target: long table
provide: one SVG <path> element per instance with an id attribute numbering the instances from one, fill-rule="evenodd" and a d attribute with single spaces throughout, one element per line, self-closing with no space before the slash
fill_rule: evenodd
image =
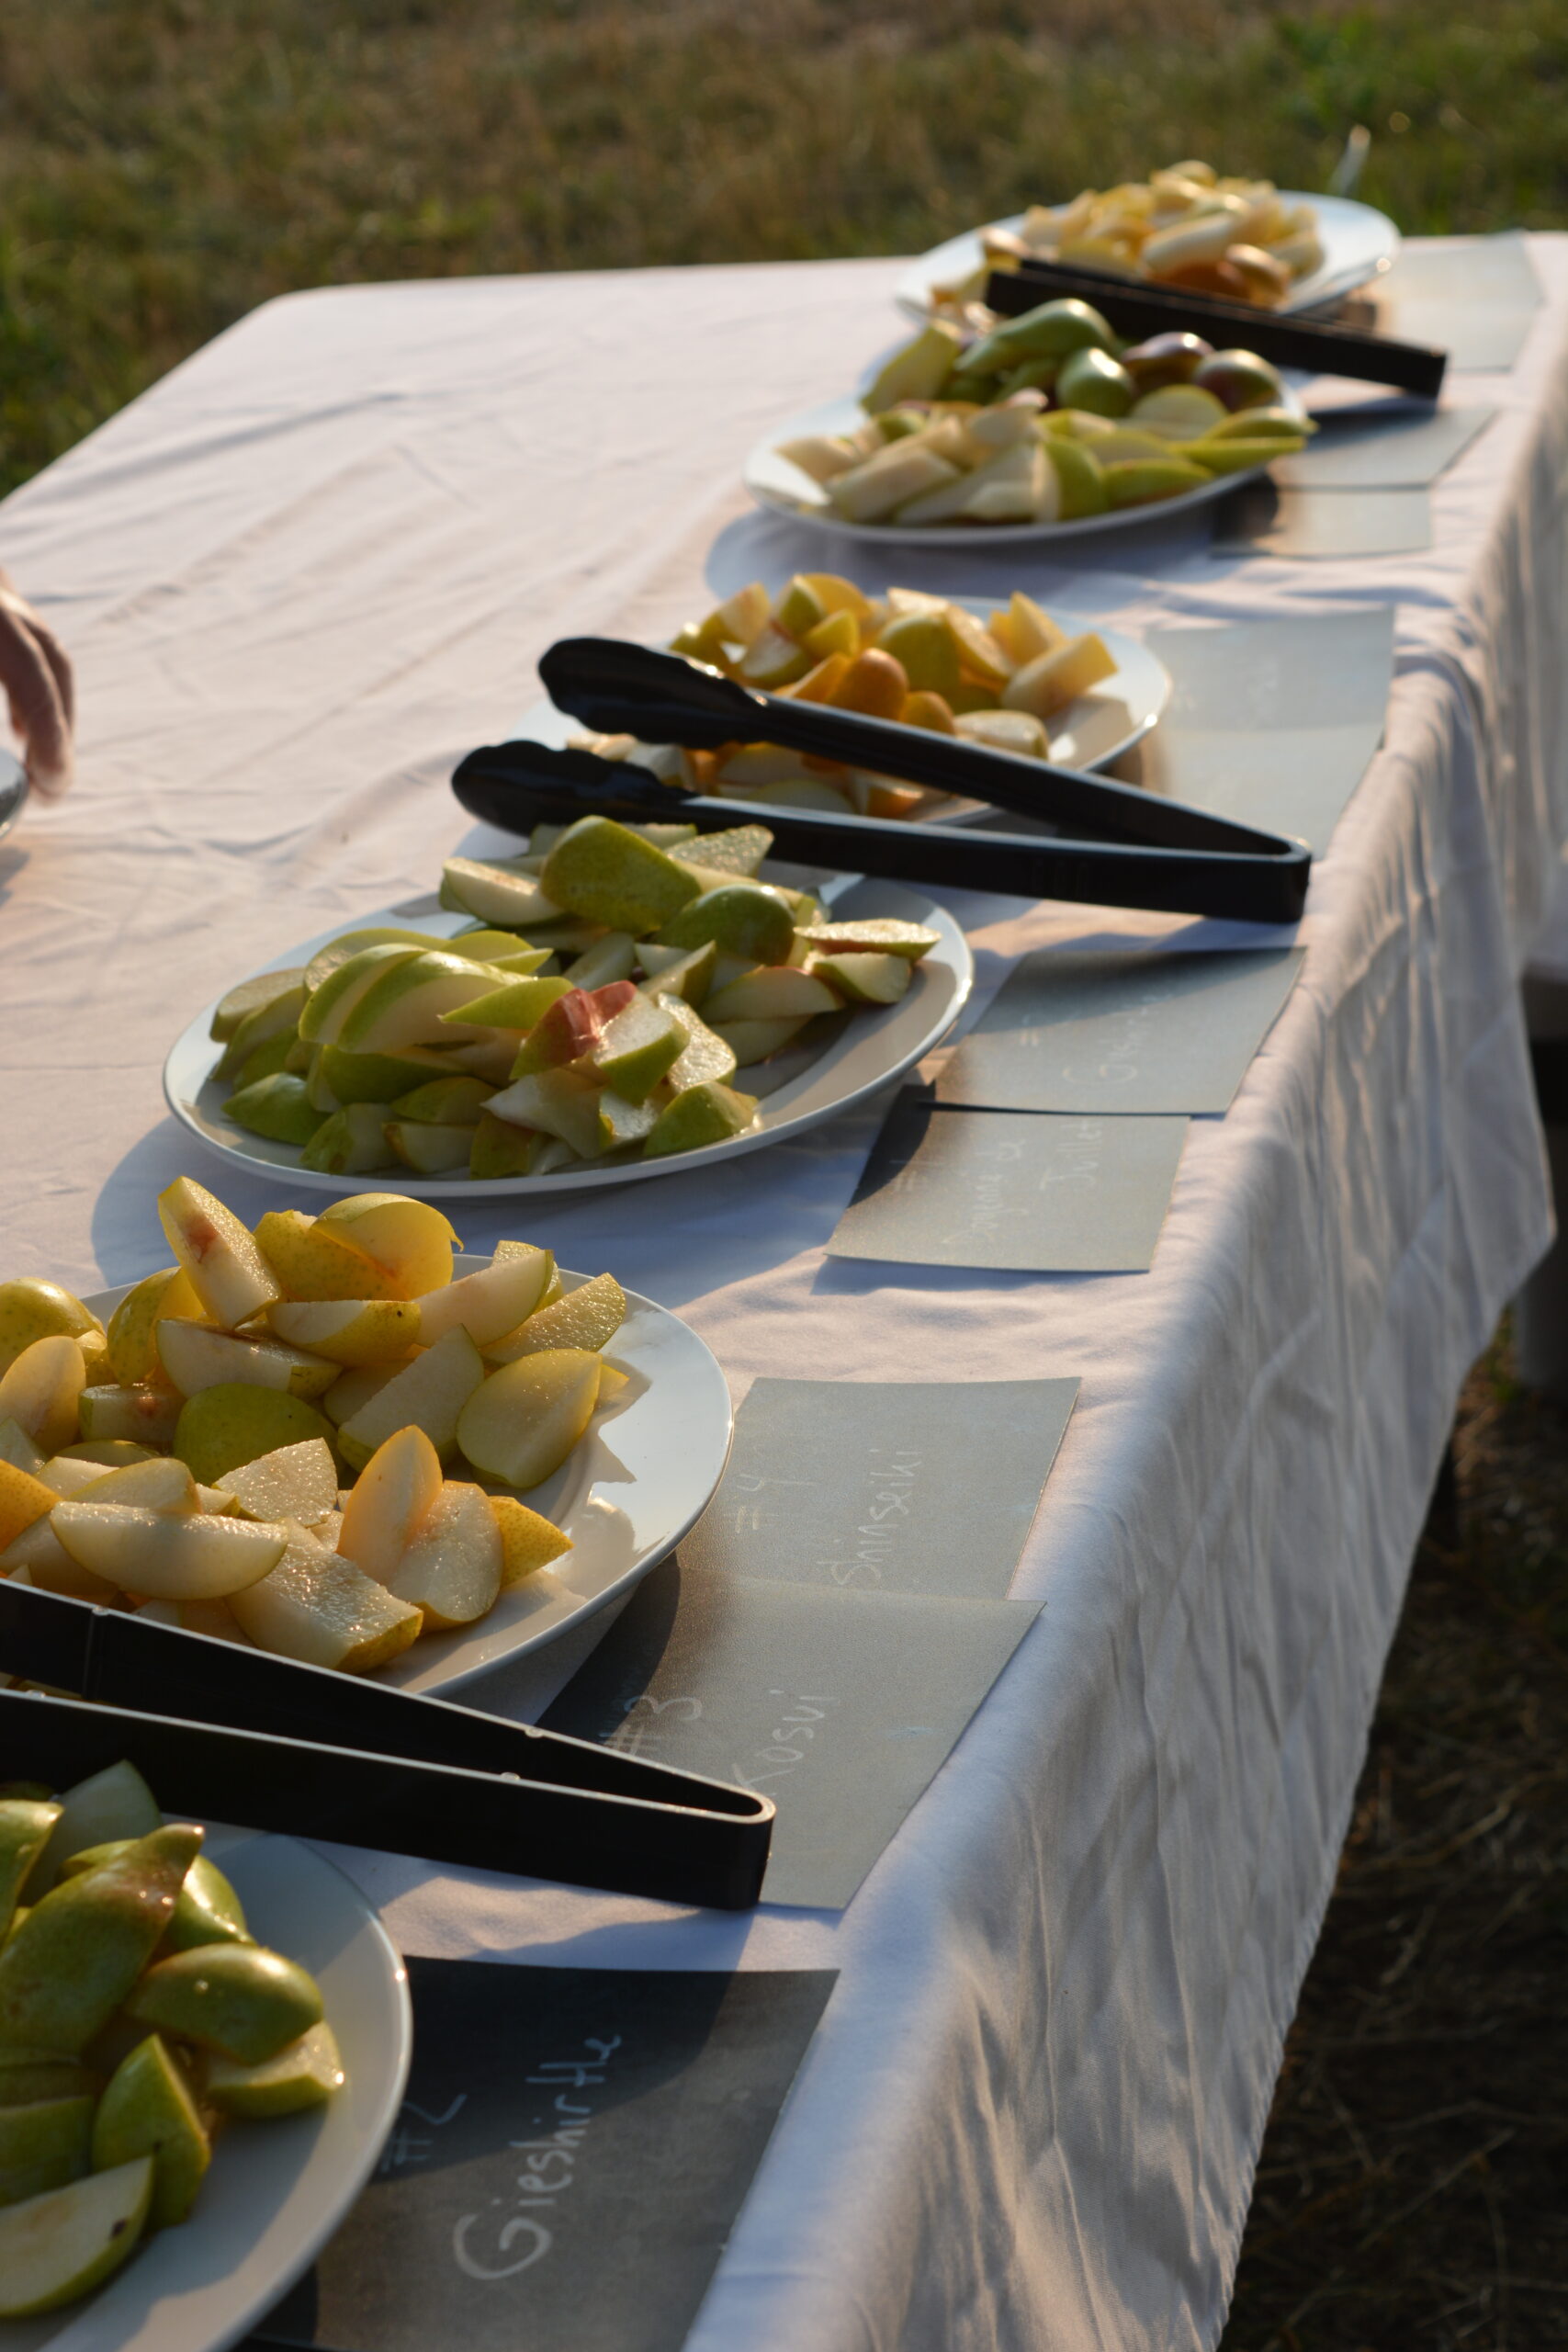
<path id="1" fill-rule="evenodd" d="M 605 1967 L 837 1967 L 840 1981 L 691 2339 L 694 2352 L 1212 2346 L 1220 2329 L 1282 2040 L 1333 1879 L 1384 1656 L 1461 1377 L 1551 1231 L 1517 983 L 1568 823 L 1563 486 L 1568 453 L 1568 238 L 1530 241 L 1546 299 L 1517 368 L 1457 388 L 1501 413 L 1436 489 L 1430 552 L 1344 564 L 1214 558 L 1200 526 L 1156 522 L 1069 551 L 901 560 L 909 584 L 1030 588 L 1139 627 L 1396 602 L 1399 653 L 1384 743 L 1314 875 L 1304 976 L 1227 1118 L 1195 1122 L 1151 1274 L 1046 1279 L 847 1264 L 823 1255 L 876 1127 L 868 1111 L 745 1160 L 743 1183 L 697 1171 L 529 1215 L 525 1230 L 586 1272 L 605 1266 L 691 1320 L 742 1393 L 759 1374 L 869 1379 L 1081 1375 L 1082 1396 L 1012 1590 L 1044 1609 L 957 1749 L 847 1913 L 714 1917 L 349 1851 L 340 1856 L 410 1951 Z M 503 737 L 534 695 L 533 662 L 558 633 L 662 634 L 739 580 L 834 560 L 809 531 L 750 513 L 737 469 L 753 438 L 842 384 L 895 334 L 892 261 L 329 288 L 276 300 L 221 336 L 4 506 L 0 555 L 75 654 L 83 710 L 78 786 L 3 847 L 6 1273 L 42 1272 L 83 1290 L 164 1263 L 153 1195 L 185 1170 L 252 1218 L 288 1190 L 231 1179 L 162 1113 L 158 1071 L 172 1036 L 204 1000 L 294 942 L 426 888 L 466 831 L 446 779 L 466 748 Z M 1025 946 L 1148 929 L 1114 912 L 953 895 L 987 990 Z M 499 1674 L 472 1695 L 500 1712 L 536 1712 L 574 1658 L 549 1653 L 549 1672 Z M 518 1227 L 487 1200 L 459 1221 L 473 1249 Z"/>

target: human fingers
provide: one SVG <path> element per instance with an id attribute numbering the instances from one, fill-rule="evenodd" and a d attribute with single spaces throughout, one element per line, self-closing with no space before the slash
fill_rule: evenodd
<path id="1" fill-rule="evenodd" d="M 0 685 L 6 695 L 13 728 L 24 741 L 29 779 L 44 793 L 56 794 L 66 788 L 72 775 L 70 723 L 56 675 L 28 620 L 18 611 L 13 599 L 0 598 Z"/>

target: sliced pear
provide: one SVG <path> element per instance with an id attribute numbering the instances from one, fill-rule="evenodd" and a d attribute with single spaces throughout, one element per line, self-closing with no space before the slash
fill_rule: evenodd
<path id="1" fill-rule="evenodd" d="M 390 1274 L 346 1237 L 300 1211 L 273 1211 L 263 1216 L 254 1230 L 257 1246 L 289 1299 L 303 1301 L 382 1298 L 395 1295 Z"/>
<path id="2" fill-rule="evenodd" d="M 107 1362 L 116 1380 L 126 1386 L 161 1379 L 162 1368 L 155 1346 L 155 1325 L 166 1315 L 176 1315 L 192 1321 L 203 1317 L 202 1304 L 182 1266 L 153 1272 L 136 1284 L 113 1312 L 107 1329 Z"/>
<path id="3" fill-rule="evenodd" d="M 85 1387 L 77 1404 L 82 1440 L 92 1442 L 128 1442 L 153 1447 L 171 1444 L 180 1415 L 180 1398 L 164 1385 L 130 1386 L 105 1385 Z"/>
<path id="4" fill-rule="evenodd" d="M 38 1481 L 52 1490 L 57 1499 L 69 1498 L 82 1492 L 104 1475 L 102 1467 L 66 1453 L 53 1457 L 38 1472 Z"/>
<path id="5" fill-rule="evenodd" d="M 243 1339 L 206 1325 L 168 1318 L 157 1327 L 157 1342 L 164 1371 L 173 1386 L 187 1398 L 207 1388 L 231 1384 L 264 1387 L 307 1399 L 323 1395 L 337 1375 L 332 1363 L 276 1340 Z"/>
<path id="6" fill-rule="evenodd" d="M 159 1196 L 158 1208 L 164 1233 L 206 1312 L 217 1325 L 231 1330 L 282 1295 L 280 1285 L 246 1227 L 210 1193 L 189 1178 L 178 1178 Z"/>
<path id="7" fill-rule="evenodd" d="M 307 978 L 304 967 L 256 974 L 230 989 L 217 1006 L 209 1033 L 215 1042 L 224 1043 L 232 1038 L 247 1017 L 289 996 L 293 990 L 302 988 Z"/>
<path id="8" fill-rule="evenodd" d="M 268 1322 L 273 1333 L 289 1348 L 301 1350 L 341 1367 L 400 1362 L 407 1357 L 421 1337 L 421 1313 L 416 1302 L 387 1298 L 330 1302 L 284 1302 L 268 1310 Z M 316 1391 L 295 1388 L 293 1393 L 324 1393 L 324 1387 Z"/>
<path id="9" fill-rule="evenodd" d="M 585 1430 L 598 1397 L 599 1366 L 597 1355 L 586 1349 L 558 1348 L 527 1355 L 493 1372 L 466 1402 L 457 1422 L 457 1445 L 473 1466 L 515 1487 L 528 1489 L 548 1477 L 566 1459 Z"/>
<path id="10" fill-rule="evenodd" d="M 54 1487 L 40 1478 L 0 1460 L 0 1550 L 5 1550 L 22 1533 L 49 1512 L 60 1498 Z M 91 1465 L 83 1465 L 91 1477 Z"/>
<path id="11" fill-rule="evenodd" d="M 734 1052 L 738 1067 L 745 1068 L 766 1059 L 790 1043 L 805 1024 L 806 1015 L 765 1020 L 739 1020 L 715 1024 L 716 1033 Z"/>
<path id="12" fill-rule="evenodd" d="M 388 1193 L 367 1193 L 333 1204 L 318 1220 L 333 1237 L 347 1241 L 384 1269 L 392 1281 L 395 1295 L 413 1300 L 444 1285 L 452 1279 L 451 1253 L 458 1239 L 448 1219 L 431 1204 Z"/>
<path id="13" fill-rule="evenodd" d="M 0 1460 L 35 1477 L 39 1476 L 49 1458 L 15 1419 L 8 1418 L 0 1421 Z"/>
<path id="14" fill-rule="evenodd" d="M 541 1309 L 506 1340 L 489 1351 L 492 1362 L 503 1364 L 555 1349 L 598 1350 L 604 1347 L 620 1328 L 626 1312 L 626 1295 L 615 1277 L 606 1272 L 591 1279 L 550 1306 Z"/>
<path id="15" fill-rule="evenodd" d="M 571 1540 L 552 1522 L 512 1496 L 492 1496 L 488 1498 L 502 1539 L 501 1590 L 508 1590 L 572 1548 Z"/>
<path id="16" fill-rule="evenodd" d="M 437 1450 L 422 1427 L 410 1425 L 399 1427 L 369 1457 L 344 1505 L 337 1551 L 382 1584 L 389 1583 L 406 1549 L 435 1504 L 444 1485 Z"/>
<path id="17" fill-rule="evenodd" d="M 362 1407 L 394 1377 L 401 1367 L 394 1364 L 355 1368 L 343 1372 L 321 1400 L 322 1408 L 333 1424 L 339 1425 L 351 1419 Z"/>
<path id="18" fill-rule="evenodd" d="M 392 1597 L 420 1609 L 427 1627 L 442 1628 L 473 1622 L 492 1608 L 501 1589 L 504 1553 L 502 1534 L 488 1497 L 479 1487 L 462 1481 L 446 1481 L 399 1563 L 388 1587 Z"/>
<path id="19" fill-rule="evenodd" d="M 91 2095 L 77 2094 L 17 2106 L 0 2107 L 0 2207 L 9 2206 L 83 2177 L 90 2169 L 95 2101 Z"/>
<path id="20" fill-rule="evenodd" d="M 454 1282 L 418 1302 L 419 1340 L 429 1346 L 451 1329 L 461 1326 L 482 1350 L 533 1315 L 554 1272 L 553 1257 L 547 1250 L 533 1249 L 497 1257 L 489 1267 Z"/>
<path id="21" fill-rule="evenodd" d="M 913 967 L 906 957 L 880 953 L 847 953 L 816 957 L 811 968 L 852 1001 L 883 1005 L 897 1001 L 910 988 Z"/>
<path id="22" fill-rule="evenodd" d="M 277 1523 L 289 1519 L 310 1528 L 335 1510 L 338 1488 L 336 1469 L 329 1444 L 318 1438 L 274 1450 L 228 1472 L 222 1484 L 244 1518 Z"/>
<path id="23" fill-rule="evenodd" d="M 687 1086 L 665 1106 L 643 1147 L 643 1157 L 661 1156 L 707 1147 L 745 1132 L 754 1123 L 758 1099 L 714 1080 Z"/>
<path id="24" fill-rule="evenodd" d="M 287 1541 L 280 1527 L 228 1517 L 176 1514 L 86 1502 L 68 1501 L 56 1504 L 50 1524 L 64 1549 L 84 1567 L 119 1587 L 155 1599 L 212 1599 L 231 1595 L 266 1575 L 281 1557 Z"/>
<path id="25" fill-rule="evenodd" d="M 738 978 L 710 996 L 704 1007 L 704 1021 L 716 1031 L 720 1024 L 753 1021 L 800 1020 L 840 1009 L 831 989 L 805 970 L 784 965 L 762 967 Z"/>
<path id="26" fill-rule="evenodd" d="M 485 922 L 502 924 L 515 932 L 555 919 L 562 910 L 547 897 L 533 875 L 498 862 L 453 857 L 444 864 L 440 896 L 443 906 L 472 914 Z"/>
<path id="27" fill-rule="evenodd" d="M 52 1467 L 63 1462 L 77 1461 L 107 1469 L 129 1466 L 133 1463 L 157 1458 L 151 1448 L 125 1440 L 96 1440 L 79 1442 L 63 1449 L 48 1466 Z"/>
<path id="28" fill-rule="evenodd" d="M 271 2119 L 323 2103 L 343 2086 L 345 2077 L 338 2048 L 330 2026 L 323 2019 L 271 2059 L 248 2067 L 216 2052 L 209 2057 L 205 2071 L 205 2093 L 211 2104 L 222 2113 L 243 2118 Z"/>
<path id="29" fill-rule="evenodd" d="M 74 1338 L 59 1334 L 37 1339 L 20 1351 L 0 1378 L 0 1420 L 13 1420 L 48 1454 L 53 1454 L 79 1435 L 79 1400 L 87 1380 L 85 1360 Z"/>
<path id="30" fill-rule="evenodd" d="M 455 1439 L 458 1415 L 483 1378 L 484 1365 L 476 1346 L 465 1329 L 452 1329 L 394 1375 L 393 1379 L 339 1429 L 339 1447 L 345 1458 L 355 1466 L 364 1466 L 385 1440 L 405 1425 L 423 1430 L 439 1455 L 447 1453 Z"/>
<path id="31" fill-rule="evenodd" d="M 39 1589 L 107 1605 L 116 1601 L 118 1589 L 81 1566 L 61 1544 L 49 1519 L 39 1519 L 17 1536 L 0 1556 L 0 1573 L 29 1582 Z"/>
<path id="32" fill-rule="evenodd" d="M 273 2057 L 322 2018 L 320 1987 L 305 1970 L 283 1955 L 256 1946 L 220 1942 L 172 1955 L 146 1971 L 127 2007 L 132 2018 L 252 2065 Z"/>
<path id="33" fill-rule="evenodd" d="M 174 1450 L 202 1485 L 220 1487 L 234 1468 L 284 1447 L 316 1439 L 331 1442 L 333 1426 L 313 1405 L 280 1390 L 227 1381 L 198 1392 L 184 1403 L 174 1433 Z"/>
<path id="34" fill-rule="evenodd" d="M 160 2035 L 153 2031 L 137 2045 L 110 2077 L 91 2128 L 92 2162 L 102 2173 L 142 2156 L 152 2156 L 154 2171 L 151 2222 L 157 2228 L 183 2222 L 191 2209 L 210 2161 L 210 2143 L 185 2080 Z"/>
<path id="35" fill-rule="evenodd" d="M 197 1483 L 186 1463 L 172 1457 L 154 1457 L 144 1463 L 98 1473 L 81 1491 L 81 1498 L 98 1503 L 114 1503 L 152 1510 L 192 1513 L 201 1509 Z"/>
<path id="36" fill-rule="evenodd" d="M 412 944 L 416 938 L 428 947 L 430 934 L 409 934 L 401 938 L 378 938 L 337 961 L 312 984 L 299 1020 L 299 1036 L 308 1044 L 334 1045 L 376 986 L 423 953 L 423 946 Z"/>
<path id="37" fill-rule="evenodd" d="M 83 1302 L 56 1283 L 39 1277 L 24 1277 L 0 1283 L 0 1372 L 4 1372 L 28 1346 L 40 1338 L 57 1336 L 73 1339 L 95 1353 L 101 1353 L 106 1340 L 102 1326 Z"/>
<path id="38" fill-rule="evenodd" d="M 0 2318 L 20 2318 L 52 2311 L 90 2292 L 122 2265 L 137 2244 L 148 2216 L 153 2187 L 153 2160 L 144 2155 L 110 2171 L 96 2174 L 0 2211 Z"/>
<path id="39" fill-rule="evenodd" d="M 285 1522 L 288 1540 L 282 1559 L 265 1578 L 230 1598 L 230 1606 L 242 1631 L 258 1647 L 300 1662 L 353 1673 L 371 1671 L 402 1652 L 423 1630 L 421 1611 L 397 1599 L 348 1558 L 330 1550 L 297 1522 Z"/>

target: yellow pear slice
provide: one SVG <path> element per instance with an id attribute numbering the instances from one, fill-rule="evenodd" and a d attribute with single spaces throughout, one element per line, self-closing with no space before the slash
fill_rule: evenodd
<path id="1" fill-rule="evenodd" d="M 101 1467 L 66 1454 L 51 1457 L 37 1474 L 38 1481 L 53 1491 L 57 1499 L 72 1498 L 85 1491 L 87 1487 L 96 1484 L 105 1472 Z"/>
<path id="2" fill-rule="evenodd" d="M 268 1212 L 258 1221 L 254 1237 L 258 1247 L 288 1297 L 300 1302 L 397 1296 L 391 1275 L 345 1237 L 299 1210 Z"/>
<path id="3" fill-rule="evenodd" d="M 107 1362 L 117 1382 L 132 1386 L 162 1376 L 155 1343 L 155 1326 L 166 1315 L 176 1315 L 190 1320 L 203 1319 L 203 1306 L 183 1268 L 174 1267 L 151 1274 L 136 1284 L 112 1314 L 107 1329 Z"/>
<path id="4" fill-rule="evenodd" d="M 196 1511 L 201 1507 L 197 1483 L 186 1464 L 174 1457 L 153 1457 L 149 1461 L 101 1473 L 81 1490 L 81 1498 L 98 1503 L 113 1503 L 152 1510 L 177 1512 Z"/>
<path id="5" fill-rule="evenodd" d="M 16 1538 L 0 1555 L 0 1572 L 11 1577 L 21 1575 L 37 1589 L 102 1604 L 113 1603 L 117 1597 L 116 1586 L 86 1571 L 62 1545 L 49 1518 L 40 1518 Z"/>
<path id="6" fill-rule="evenodd" d="M 552 1254 L 539 1248 L 497 1256 L 490 1266 L 453 1282 L 417 1302 L 420 1320 L 418 1338 L 428 1346 L 453 1329 L 462 1327 L 481 1349 L 522 1323 L 538 1305 L 553 1271 Z"/>
<path id="7" fill-rule="evenodd" d="M 321 1400 L 321 1408 L 333 1423 L 339 1426 L 350 1419 L 404 1367 L 397 1364 L 355 1367 L 343 1372 Z"/>
<path id="8" fill-rule="evenodd" d="M 597 1399 L 600 1366 L 597 1355 L 582 1348 L 558 1348 L 527 1355 L 491 1373 L 465 1405 L 457 1424 L 457 1445 L 473 1466 L 518 1488 L 530 1488 L 548 1477 L 565 1460 L 584 1432 Z"/>
<path id="9" fill-rule="evenodd" d="M 379 1265 L 391 1280 L 395 1295 L 409 1299 L 420 1298 L 451 1281 L 451 1251 L 458 1239 L 448 1219 L 432 1204 L 394 1193 L 370 1193 L 347 1197 L 323 1211 L 317 1224 L 327 1227 L 331 1237 L 346 1242 Z"/>
<path id="10" fill-rule="evenodd" d="M 276 1523 L 289 1518 L 307 1527 L 316 1525 L 335 1510 L 338 1491 L 336 1470 L 328 1443 L 316 1438 L 276 1449 L 225 1474 L 222 1486 L 243 1517 Z"/>
<path id="11" fill-rule="evenodd" d="M 152 1599 L 193 1600 L 226 1597 L 262 1578 L 277 1564 L 287 1543 L 282 1528 L 226 1517 L 169 1513 L 90 1502 L 66 1501 L 56 1505 L 50 1522 L 62 1545 L 80 1566 L 118 1586 Z"/>
<path id="12" fill-rule="evenodd" d="M 488 1497 L 476 1485 L 448 1480 L 404 1554 L 388 1588 L 393 1597 L 419 1608 L 427 1624 L 438 1628 L 469 1623 L 488 1612 L 501 1590 L 503 1559 L 502 1537 Z"/>
<path id="13" fill-rule="evenodd" d="M 216 1324 L 232 1329 L 282 1296 L 280 1285 L 248 1229 L 212 1193 L 188 1178 L 181 1177 L 159 1196 L 158 1208 L 164 1233 L 207 1313 Z"/>
<path id="14" fill-rule="evenodd" d="M 82 1439 L 90 1442 L 125 1442 L 164 1447 L 173 1442 L 179 1414 L 180 1399 L 164 1385 L 149 1384 L 137 1386 L 105 1385 L 85 1387 L 79 1400 L 79 1419 Z"/>
<path id="15" fill-rule="evenodd" d="M 383 1585 L 389 1581 L 419 1527 L 434 1508 L 443 1486 L 440 1460 L 434 1445 L 423 1429 L 412 1425 L 402 1427 L 381 1444 L 367 1461 L 344 1507 L 337 1544 L 338 1552 Z"/>
<path id="16" fill-rule="evenodd" d="M 388 1298 L 376 1300 L 323 1302 L 285 1302 L 269 1309 L 268 1323 L 276 1337 L 290 1347 L 310 1351 L 339 1366 L 351 1367 L 397 1362 L 405 1358 L 423 1336 L 419 1305 L 415 1302 Z"/>
<path id="17" fill-rule="evenodd" d="M 465 1329 L 454 1329 L 402 1369 L 339 1430 L 339 1446 L 347 1461 L 361 1467 L 386 1439 L 406 1425 L 423 1429 L 440 1455 L 448 1452 L 455 1439 L 459 1413 L 483 1379 L 484 1366 L 475 1344 Z"/>
<path id="18" fill-rule="evenodd" d="M 157 1326 L 157 1344 L 166 1376 L 184 1397 L 220 1385 L 239 1384 L 268 1388 L 307 1399 L 321 1396 L 333 1384 L 337 1368 L 331 1363 L 277 1340 L 249 1340 L 208 1326 L 169 1318 Z"/>
<path id="19" fill-rule="evenodd" d="M 511 1496 L 492 1496 L 488 1499 L 502 1537 L 502 1554 L 501 1584 L 502 1591 L 511 1589 L 573 1547 L 570 1539 L 549 1521 Z"/>
<path id="20" fill-rule="evenodd" d="M 0 1380 L 0 1421 L 12 1419 L 48 1454 L 53 1454 L 78 1436 L 78 1402 L 87 1377 L 83 1351 L 73 1338 L 61 1334 L 37 1339 L 17 1355 Z"/>
<path id="21" fill-rule="evenodd" d="M 148 2214 L 153 2186 L 153 2161 L 149 2155 L 0 2211 L 0 2317 L 17 2318 L 48 2312 L 74 2301 L 103 2282 L 123 2263 L 137 2244 Z"/>
<path id="22" fill-rule="evenodd" d="M 10 1545 L 16 1538 L 52 1510 L 60 1496 L 51 1485 L 7 1462 L 0 1461 L 0 1551 Z"/>
<path id="23" fill-rule="evenodd" d="M 602 1349 L 620 1328 L 626 1311 L 626 1295 L 613 1275 L 604 1272 L 531 1317 L 521 1328 L 488 1351 L 493 1363 L 503 1363 L 554 1349 Z"/>
<path id="24" fill-rule="evenodd" d="M 286 1521 L 287 1545 L 281 1560 L 265 1577 L 230 1597 L 229 1606 L 240 1629 L 256 1646 L 300 1662 L 351 1672 L 366 1672 L 384 1665 L 408 1646 L 423 1628 L 420 1609 L 397 1599 L 347 1558 L 327 1549 L 299 1523 Z"/>

